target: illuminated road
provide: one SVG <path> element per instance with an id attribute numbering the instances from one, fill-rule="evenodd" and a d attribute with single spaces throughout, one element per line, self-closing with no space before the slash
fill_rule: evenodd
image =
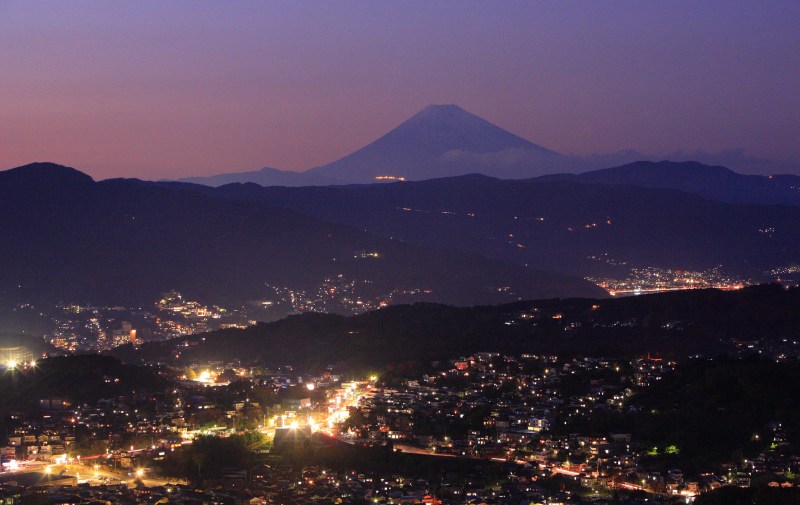
<path id="1" fill-rule="evenodd" d="M 4 471 L 0 472 L 0 477 L 10 476 L 31 473 L 42 472 L 47 465 L 46 463 L 38 461 L 34 461 L 30 462 L 19 462 L 19 466 L 16 470 L 12 470 Z"/>
<path id="2" fill-rule="evenodd" d="M 305 416 L 289 417 L 283 420 L 286 427 L 296 426 L 298 428 L 310 426 L 313 433 L 319 433 L 337 441 L 352 445 L 353 441 L 337 433 L 335 429 L 335 425 L 344 421 L 349 417 L 349 408 L 357 406 L 360 399 L 368 393 L 370 388 L 365 389 L 356 389 L 352 390 L 352 396 L 343 400 L 336 406 L 334 411 L 327 414 L 319 412 L 313 412 Z M 269 425 L 259 429 L 259 432 L 269 437 L 274 439 L 277 426 L 276 417 L 271 420 Z"/>
<path id="3" fill-rule="evenodd" d="M 625 289 L 614 289 L 610 287 L 603 287 L 613 296 L 627 296 L 645 294 L 663 293 L 677 291 L 682 291 L 704 289 L 717 289 L 727 291 L 739 290 L 743 288 L 744 284 L 737 284 L 733 285 L 723 284 L 718 285 L 714 284 L 708 284 L 710 285 L 688 286 L 664 287 L 645 288 Z"/>
<path id="4" fill-rule="evenodd" d="M 331 414 L 320 423 L 319 432 L 331 438 L 343 443 L 350 445 L 354 445 L 354 440 L 338 433 L 332 428 L 335 424 L 343 422 L 349 415 L 348 408 L 357 406 L 359 401 L 366 393 L 366 390 L 361 392 L 355 392 L 354 397 L 341 405 L 338 410 Z M 461 457 L 453 454 L 436 453 L 432 450 L 404 444 L 393 443 L 393 447 L 398 451 L 410 454 L 416 454 L 441 457 Z"/>
<path id="5" fill-rule="evenodd" d="M 150 474 L 147 469 L 112 469 L 105 465 L 94 464 L 98 456 L 84 458 L 83 464 L 73 463 L 50 464 L 43 462 L 20 462 L 20 466 L 16 471 L 0 472 L 0 476 L 40 473 L 52 474 L 53 476 L 76 477 L 79 482 L 89 482 L 93 484 L 108 483 L 113 484 L 122 483 L 132 487 L 140 480 L 145 487 L 155 487 L 181 483 L 186 484 L 182 479 L 164 479 Z M 357 405 L 360 399 L 366 394 L 367 390 L 353 391 L 352 397 L 345 400 L 337 406 L 337 410 L 327 415 L 322 414 L 320 421 L 316 421 L 312 413 L 311 424 L 315 430 L 347 443 L 353 444 L 343 437 L 337 436 L 333 431 L 332 427 L 337 423 L 344 421 L 349 415 L 348 408 Z M 272 426 L 259 430 L 263 433 L 274 437 L 276 427 Z M 137 474 L 137 470 L 142 473 Z"/>
<path id="6" fill-rule="evenodd" d="M 337 410 L 331 413 L 319 423 L 319 431 L 331 437 L 333 437 L 344 442 L 352 444 L 352 441 L 348 442 L 346 438 L 340 436 L 334 432 L 334 424 L 341 423 L 349 417 L 349 408 L 357 406 L 360 400 L 366 392 L 354 391 L 353 398 L 345 401 L 339 406 Z"/>
<path id="7" fill-rule="evenodd" d="M 459 455 L 442 453 L 438 453 L 429 449 L 426 449 L 414 446 L 403 444 L 394 443 L 394 448 L 399 451 L 404 453 L 413 454 L 417 454 L 430 456 L 445 457 L 465 457 Z"/>
<path id="8" fill-rule="evenodd" d="M 64 469 L 67 476 L 75 476 L 80 480 L 99 481 L 101 478 L 108 479 L 113 483 L 124 483 L 132 487 L 137 479 L 136 470 L 131 469 L 132 475 L 128 476 L 126 471 L 122 470 L 114 470 L 100 464 L 97 469 L 91 466 L 72 464 L 66 464 L 62 465 L 51 465 L 53 475 L 60 475 Z M 183 482 L 179 479 L 163 479 L 150 475 L 146 470 L 142 472 L 141 481 L 147 487 L 163 486 L 169 484 L 173 484 Z"/>

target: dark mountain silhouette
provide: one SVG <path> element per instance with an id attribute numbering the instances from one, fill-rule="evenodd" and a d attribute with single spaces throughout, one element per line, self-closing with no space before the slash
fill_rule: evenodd
<path id="1" fill-rule="evenodd" d="M 30 164 L 10 169 L 0 172 L 0 181 L 4 190 L 11 190 L 15 189 L 28 190 L 34 186 L 49 189 L 57 189 L 61 187 L 82 186 L 93 184 L 94 180 L 90 176 L 70 167 L 47 162 L 35 162 Z"/>
<path id="2" fill-rule="evenodd" d="M 759 279 L 766 269 L 800 262 L 800 207 L 762 206 L 720 203 L 675 190 L 543 180 L 497 180 L 480 174 L 433 180 L 384 184 L 307 188 L 265 188 L 254 185 L 230 185 L 215 189 L 194 186 L 195 190 L 222 197 L 255 202 L 263 202 L 427 246 L 459 249 L 536 268 L 551 269 L 582 275 L 613 273 L 633 267 L 654 266 L 677 269 L 707 269 L 719 266 L 729 272 Z"/>
<path id="3" fill-rule="evenodd" d="M 200 184 L 215 187 L 238 182 L 244 183 L 250 182 L 265 186 L 314 186 L 338 184 L 338 180 L 314 173 L 285 171 L 273 168 L 266 167 L 256 171 L 220 174 L 211 176 L 203 176 L 184 178 L 178 181 Z"/>
<path id="4" fill-rule="evenodd" d="M 759 175 L 743 175 L 720 166 L 710 166 L 695 162 L 679 162 L 663 161 L 659 162 L 639 161 L 621 166 L 577 174 L 557 174 L 541 176 L 540 180 L 553 181 L 569 181 L 596 184 L 625 184 L 651 188 L 676 189 L 692 193 L 714 200 L 731 203 L 800 205 L 800 176 L 788 175 L 763 176 Z"/>
<path id="5" fill-rule="evenodd" d="M 422 248 L 263 204 L 214 198 L 192 191 L 147 182 L 120 179 L 97 182 L 72 168 L 38 163 L 0 173 L 0 265 L 0 301 L 5 303 L 71 301 L 127 305 L 150 304 L 166 289 L 178 289 L 188 295 L 213 302 L 260 298 L 268 294 L 265 284 L 308 290 L 330 276 L 366 281 L 368 294 L 379 296 L 395 289 L 428 289 L 432 293 L 408 296 L 459 304 L 486 303 L 536 295 L 560 296 L 598 293 L 594 287 L 581 279 L 534 271 L 464 253 Z M 361 251 L 380 251 L 380 257 L 363 259 Z"/>
<path id="6" fill-rule="evenodd" d="M 35 413 L 41 399 L 60 398 L 76 403 L 94 403 L 101 399 L 133 394 L 137 391 L 162 391 L 174 383 L 164 371 L 151 366 L 141 367 L 128 365 L 108 356 L 86 355 L 74 355 L 38 360 L 36 367 L 0 374 L 0 387 L 4 394 L 0 396 L 0 412 L 6 414 L 11 409 Z M 117 378 L 113 381 L 109 381 L 108 376 Z"/>
<path id="7" fill-rule="evenodd" d="M 308 174 L 317 174 L 351 182 L 373 182 L 376 176 L 389 175 L 416 180 L 478 172 L 500 177 L 528 177 L 548 171 L 564 162 L 566 158 L 555 152 L 534 144 L 495 125 L 455 105 L 430 105 L 380 138 L 352 154 L 326 165 L 309 170 Z"/>

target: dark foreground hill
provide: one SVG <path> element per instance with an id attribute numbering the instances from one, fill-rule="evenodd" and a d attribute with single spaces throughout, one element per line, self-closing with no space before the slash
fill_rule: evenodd
<path id="1" fill-rule="evenodd" d="M 0 298 L 7 303 L 73 301 L 112 305 L 152 304 L 163 291 L 177 289 L 192 297 L 215 302 L 260 299 L 270 294 L 267 285 L 284 287 L 290 290 L 315 289 L 325 278 L 342 278 L 360 283 L 366 297 L 383 297 L 395 291 L 394 300 L 425 300 L 459 304 L 495 303 L 533 296 L 597 295 L 598 289 L 581 279 L 526 269 L 481 258 L 473 254 L 421 248 L 338 224 L 334 224 L 257 202 L 243 202 L 213 198 L 195 192 L 169 188 L 136 180 L 110 180 L 98 182 L 75 170 L 51 164 L 36 164 L 0 172 L 0 265 Z"/>
<path id="2" fill-rule="evenodd" d="M 562 181 L 524 180 L 502 180 L 476 175 L 440 179 L 375 185 L 292 188 L 234 184 L 215 189 L 193 185 L 194 190 L 229 199 L 267 203 L 422 245 L 459 249 L 531 267 L 564 271 L 582 276 L 626 271 L 633 267 L 657 267 L 684 270 L 703 270 L 721 266 L 727 272 L 758 279 L 767 270 L 800 262 L 800 208 L 784 206 L 738 205 L 711 201 L 685 192 L 620 185 L 590 184 Z"/>
<path id="3" fill-rule="evenodd" d="M 93 403 L 102 398 L 112 398 L 136 391 L 155 391 L 164 390 L 170 383 L 170 379 L 159 373 L 154 367 L 141 367 L 123 364 L 112 357 L 92 355 L 80 355 L 44 359 L 37 362 L 36 367 L 6 371 L 0 375 L 0 391 L 4 391 L 0 398 L 0 415 L 5 415 L 11 410 L 24 410 L 36 408 L 40 399 L 52 399 L 65 400 L 71 403 Z"/>
<path id="4" fill-rule="evenodd" d="M 149 343 L 137 348 L 125 346 L 114 349 L 113 354 L 130 361 L 155 360 L 187 362 L 200 361 L 262 361 L 275 366 L 287 364 L 318 369 L 334 363 L 341 368 L 379 368 L 453 358 L 481 351 L 629 357 L 650 353 L 676 357 L 704 353 L 712 356 L 732 349 L 731 341 L 792 338 L 800 332 L 800 288 L 787 289 L 772 284 L 735 291 L 704 290 L 604 300 L 580 299 L 527 301 L 498 306 L 458 307 L 430 304 L 396 306 L 353 317 L 317 314 L 293 316 L 273 323 L 264 323 L 242 330 L 226 330 L 157 343 Z"/>

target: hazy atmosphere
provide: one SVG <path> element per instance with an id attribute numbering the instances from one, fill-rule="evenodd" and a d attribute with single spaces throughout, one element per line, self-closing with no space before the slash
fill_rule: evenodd
<path id="1" fill-rule="evenodd" d="M 7 168 L 34 161 L 53 161 L 79 168 L 96 178 L 125 177 L 160 179 L 259 169 L 266 166 L 298 171 L 331 162 L 371 142 L 430 103 L 454 103 L 534 143 L 561 153 L 583 156 L 633 149 L 652 159 L 690 159 L 725 165 L 745 173 L 800 172 L 800 95 L 796 92 L 800 78 L 800 4 L 796 1 L 752 2 L 462 2 L 321 2 L 309 5 L 292 2 L 35 2 L 2 0 L 0 12 L 0 167 Z"/>

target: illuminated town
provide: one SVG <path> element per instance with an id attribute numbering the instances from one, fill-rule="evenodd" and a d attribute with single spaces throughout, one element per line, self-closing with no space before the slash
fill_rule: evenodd
<path id="1" fill-rule="evenodd" d="M 627 278 L 586 277 L 593 282 L 605 289 L 613 296 L 621 296 L 663 292 L 692 289 L 720 289 L 724 290 L 739 289 L 752 283 L 737 276 L 723 273 L 722 269 L 718 268 L 702 271 L 678 270 L 650 267 L 643 268 L 631 268 Z"/>
<path id="2" fill-rule="evenodd" d="M 800 472 L 800 456 L 785 452 L 792 444 L 779 422 L 768 422 L 752 436 L 765 447 L 759 457 L 723 460 L 720 471 L 646 470 L 645 461 L 679 455 L 685 448 L 676 443 L 650 445 L 629 432 L 583 433 L 575 429 L 599 413 L 623 413 L 635 408 L 629 399 L 673 374 L 679 362 L 647 356 L 630 361 L 607 358 L 565 358 L 553 355 L 480 353 L 433 363 L 425 374 L 400 381 L 373 375 L 350 381 L 330 366 L 322 374 L 302 374 L 289 365 L 274 370 L 252 364 L 199 364 L 180 370 L 157 366 L 156 374 L 171 378 L 172 390 L 138 390 L 135 395 L 103 399 L 93 404 L 76 404 L 59 397 L 41 398 L 36 417 L 11 417 L 0 473 L 0 494 L 6 501 L 37 495 L 52 500 L 83 500 L 142 503 L 167 499 L 178 502 L 200 500 L 216 503 L 359 503 L 361 499 L 381 503 L 471 503 L 475 501 L 516 503 L 520 500 L 543 504 L 578 503 L 582 499 L 640 492 L 656 503 L 687 503 L 700 493 L 729 485 L 748 486 L 753 480 L 783 482 Z M 226 453 L 219 453 L 223 467 L 195 456 L 180 467 L 181 455 L 199 446 L 213 452 L 216 439 L 244 450 L 252 466 L 242 469 L 226 468 Z M 431 479 L 409 471 L 407 465 L 422 457 L 452 464 L 451 473 Z M 387 450 L 403 468 L 366 470 L 357 458 L 384 458 Z M 43 363 L 8 361 L 2 373 L 23 379 Z M 308 451 L 352 454 L 334 464 L 324 458 L 310 457 Z M 203 464 L 208 470 L 202 492 L 188 483 Z M 742 345 L 743 352 L 762 352 L 757 343 Z M 121 377 L 105 376 L 105 382 L 118 383 Z M 297 458 L 309 458 L 305 464 L 296 465 Z"/>
<path id="3" fill-rule="evenodd" d="M 327 313 L 360 314 L 385 307 L 409 296 L 424 296 L 432 291 L 423 288 L 408 290 L 399 289 L 383 294 L 375 294 L 369 281 L 357 281 L 339 276 L 324 279 L 318 286 L 308 290 L 284 287 L 266 286 L 268 296 L 234 308 L 227 308 L 216 305 L 205 305 L 197 301 L 184 299 L 181 293 L 173 290 L 165 293 L 152 307 L 134 308 L 118 306 L 108 307 L 70 303 L 48 309 L 30 304 L 19 304 L 14 310 L 22 317 L 36 317 L 42 326 L 51 328 L 46 337 L 47 342 L 55 348 L 70 352 L 91 350 L 104 351 L 122 345 L 164 340 L 227 328 L 242 328 L 255 324 L 257 320 L 274 320 L 289 314 L 310 312 Z M 361 251 L 356 258 L 378 258 L 379 252 Z"/>
<path id="4" fill-rule="evenodd" d="M 74 304 L 61 304 L 47 313 L 26 303 L 16 308 L 19 313 L 36 313 L 54 328 L 45 338 L 53 347 L 66 351 L 106 350 L 122 345 L 162 340 L 219 329 L 243 327 L 253 324 L 245 308 L 230 310 L 215 305 L 205 306 L 196 301 L 184 300 L 180 292 L 171 291 L 164 294 L 162 299 L 149 308 L 108 307 Z"/>

